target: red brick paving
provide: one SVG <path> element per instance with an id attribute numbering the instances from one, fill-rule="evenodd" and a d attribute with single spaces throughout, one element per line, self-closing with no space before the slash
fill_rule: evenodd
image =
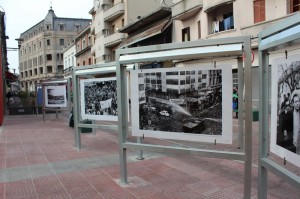
<path id="1" fill-rule="evenodd" d="M 120 168 L 117 162 L 106 166 L 98 166 L 93 163 L 85 167 L 84 163 L 79 162 L 80 165 L 73 165 L 69 168 L 65 168 L 70 161 L 85 160 L 89 158 L 99 158 L 118 154 L 118 137 L 116 131 L 98 130 L 96 134 L 82 134 L 82 150 L 78 151 L 74 147 L 74 129 L 68 127 L 66 118 L 57 119 L 50 114 L 43 123 L 41 116 L 6 116 L 0 139 L 0 199 L 28 198 L 39 199 L 50 199 L 54 198 L 61 199 L 75 199 L 79 198 L 86 199 L 148 199 L 181 199 L 222 198 L 226 199 L 243 198 L 243 172 L 244 166 L 242 162 L 193 156 L 173 155 L 165 154 L 140 161 L 135 160 L 135 157 L 128 158 L 128 178 L 129 182 L 126 186 L 120 183 Z M 300 198 L 300 191 L 276 176 L 268 174 L 268 198 Z M 6 169 L 15 169 L 18 173 L 20 168 L 29 168 L 32 173 L 31 177 L 26 176 L 22 179 L 4 178 Z M 257 198 L 257 167 L 253 166 L 252 171 L 252 185 L 251 190 L 252 198 Z M 257 164 L 257 125 L 253 137 L 253 163 Z M 147 139 L 143 142 L 170 145 L 175 144 L 161 140 Z M 289 164 L 287 168 L 299 173 L 299 169 Z M 206 146 L 200 145 L 208 148 L 223 148 L 223 145 L 214 146 L 210 145 Z M 185 146 L 189 144 L 184 142 Z M 230 146 L 224 147 L 230 149 Z"/>

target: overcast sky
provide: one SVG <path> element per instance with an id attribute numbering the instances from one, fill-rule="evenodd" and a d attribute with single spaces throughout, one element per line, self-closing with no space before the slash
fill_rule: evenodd
<path id="1" fill-rule="evenodd" d="M 93 4 L 93 0 L 0 0 L 0 10 L 5 12 L 6 30 L 6 34 L 9 38 L 7 41 L 7 47 L 12 48 L 17 48 L 18 44 L 15 39 L 20 37 L 20 34 L 24 32 L 44 19 L 47 14 L 52 1 L 52 7 L 57 17 L 75 18 L 79 18 L 90 19 L 93 17 L 88 13 L 92 8 Z M 14 51 L 8 50 L 8 61 L 10 70 L 12 73 L 15 68 L 18 74 L 18 51 Z"/>

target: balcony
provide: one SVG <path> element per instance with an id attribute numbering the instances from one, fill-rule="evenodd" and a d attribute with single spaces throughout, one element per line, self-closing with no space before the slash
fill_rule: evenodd
<path id="1" fill-rule="evenodd" d="M 111 0 L 101 0 L 100 2 L 100 6 L 103 7 L 105 5 L 110 5 L 112 3 Z"/>
<path id="2" fill-rule="evenodd" d="M 124 14 L 125 10 L 125 4 L 123 3 L 119 3 L 110 8 L 105 11 L 104 12 L 104 21 L 108 22 L 112 21 L 118 17 Z"/>
<path id="3" fill-rule="evenodd" d="M 178 20 L 182 20 L 190 17 L 194 15 L 199 12 L 199 11 L 203 6 L 203 0 L 188 0 L 190 1 L 184 0 L 180 0 L 176 2 L 178 3 L 174 3 L 172 7 L 172 17 Z"/>
<path id="4" fill-rule="evenodd" d="M 108 36 L 107 35 L 104 39 L 104 45 L 105 47 L 109 47 L 114 46 L 122 42 L 125 38 L 125 33 L 116 33 L 112 34 Z"/>

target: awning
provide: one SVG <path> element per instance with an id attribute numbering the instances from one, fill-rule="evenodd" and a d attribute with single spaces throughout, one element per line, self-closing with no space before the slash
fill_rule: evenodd
<path id="1" fill-rule="evenodd" d="M 128 37 L 121 43 L 119 47 L 122 48 L 138 42 L 154 36 L 159 34 L 163 32 L 172 22 L 170 19 L 165 19 L 148 29 L 139 33 Z"/>
<path id="2" fill-rule="evenodd" d="M 203 6 L 203 8 L 204 12 L 208 12 L 213 9 L 219 6 L 226 4 L 232 3 L 235 0 L 209 0 L 211 1 L 206 1 L 206 2 Z"/>

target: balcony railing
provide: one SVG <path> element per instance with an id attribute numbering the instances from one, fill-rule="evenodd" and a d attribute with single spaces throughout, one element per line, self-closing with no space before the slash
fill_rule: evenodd
<path id="1" fill-rule="evenodd" d="M 113 34 L 112 34 L 108 36 L 107 35 L 104 39 L 104 46 L 107 47 L 113 46 L 118 44 L 122 42 L 125 38 L 125 34 L 123 33 L 115 33 Z"/>
<path id="2" fill-rule="evenodd" d="M 107 22 L 111 21 L 115 19 L 121 15 L 123 15 L 125 11 L 125 4 L 123 3 L 119 3 L 117 4 L 112 7 L 108 9 L 104 12 L 104 21 L 108 21 Z"/>

